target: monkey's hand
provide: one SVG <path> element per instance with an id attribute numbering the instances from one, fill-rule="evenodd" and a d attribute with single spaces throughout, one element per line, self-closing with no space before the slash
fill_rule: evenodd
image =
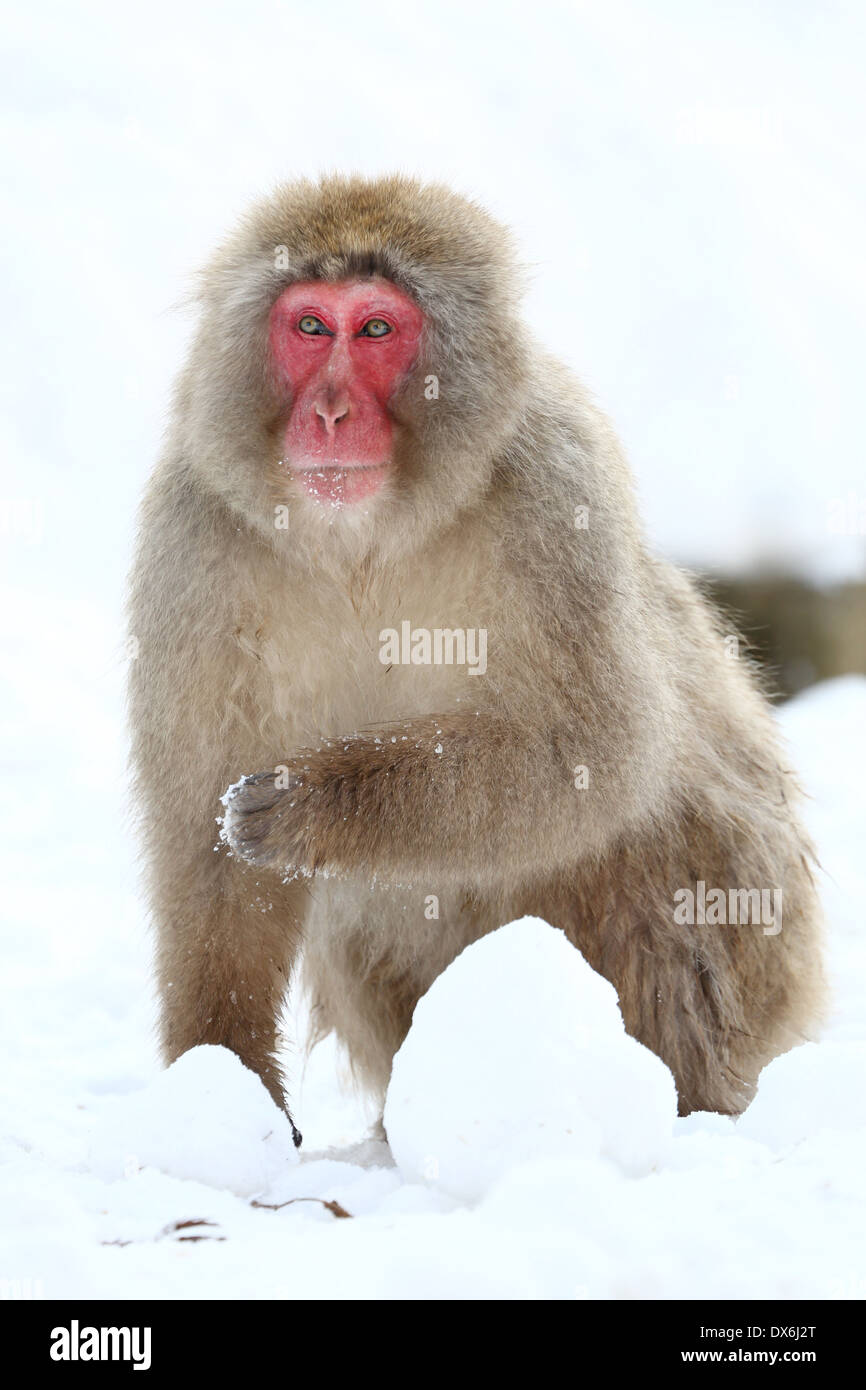
<path id="1" fill-rule="evenodd" d="M 349 872 L 360 868 L 404 883 L 435 870 L 462 880 L 468 874 L 481 880 L 503 862 L 539 864 L 558 847 L 554 833 L 558 816 L 562 846 L 572 847 L 576 799 L 569 770 L 553 761 L 552 742 L 527 741 L 526 734 L 498 716 L 476 712 L 415 719 L 378 732 L 333 739 L 317 749 L 301 750 L 281 765 L 243 779 L 226 793 L 222 836 L 237 856 L 255 865 L 288 873 Z M 537 808 L 542 795 L 548 808 L 548 818 L 539 817 Z"/>
<path id="2" fill-rule="evenodd" d="M 314 836 L 309 832 L 316 813 L 314 789 L 304 781 L 310 770 L 309 760 L 304 760 L 303 768 L 295 762 L 245 777 L 227 790 L 222 800 L 225 807 L 221 836 L 237 857 L 257 866 L 313 873 L 317 866 L 312 852 Z"/>
<path id="3" fill-rule="evenodd" d="M 375 809 L 382 810 L 380 798 L 397 785 L 389 779 L 400 762 L 389 736 L 381 738 L 355 735 L 326 742 L 321 748 L 304 750 L 271 769 L 246 777 L 229 789 L 223 798 L 225 810 L 221 835 L 238 857 L 259 867 L 309 875 L 329 869 L 349 868 L 374 856 Z"/>
<path id="4" fill-rule="evenodd" d="M 423 830 L 436 820 L 435 806 L 454 806 L 457 742 L 447 720 L 428 719 L 395 726 L 393 731 L 330 740 L 318 749 L 303 750 L 276 767 L 244 778 L 225 792 L 222 837 L 237 856 L 257 866 L 302 874 L 353 869 L 361 866 L 387 871 L 405 864 L 405 852 L 413 840 L 419 841 L 409 859 L 428 863 L 432 847 Z M 446 745 L 451 756 L 443 756 Z"/>

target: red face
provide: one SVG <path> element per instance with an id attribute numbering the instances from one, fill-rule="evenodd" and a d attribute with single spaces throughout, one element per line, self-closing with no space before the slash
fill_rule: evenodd
<path id="1" fill-rule="evenodd" d="M 387 404 L 416 359 L 423 323 L 422 312 L 409 297 L 388 281 L 355 279 L 337 283 L 314 281 L 293 284 L 278 297 L 270 313 L 269 341 L 277 382 L 293 399 L 284 439 L 284 459 L 293 476 L 310 496 L 333 506 L 351 505 L 373 496 L 384 485 L 392 465 L 393 423 Z"/>

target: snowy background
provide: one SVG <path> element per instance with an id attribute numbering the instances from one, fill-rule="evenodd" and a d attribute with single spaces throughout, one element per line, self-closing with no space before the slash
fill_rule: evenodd
<path id="1" fill-rule="evenodd" d="M 204 1049 L 165 1075 L 156 1065 L 148 939 L 125 812 L 122 595 L 136 500 L 161 440 L 167 395 L 190 325 L 182 304 L 191 272 L 244 204 L 283 177 L 329 168 L 396 169 L 445 178 L 513 224 L 534 278 L 526 309 L 535 327 L 591 384 L 626 440 L 655 547 L 692 565 L 736 572 L 759 563 L 782 565 L 820 582 L 864 577 L 865 535 L 832 532 L 833 503 L 863 505 L 864 107 L 865 10 L 858 3 L 661 4 L 264 4 L 151 4 L 141 13 L 94 2 L 5 12 L 0 111 L 5 190 L 3 309 L 0 655 L 3 1061 L 0 1083 L 0 1295 L 347 1297 L 866 1296 L 866 937 L 862 921 L 866 681 L 853 677 L 808 690 L 781 714 L 806 784 L 823 866 L 836 1005 L 823 1041 L 773 1064 L 744 1120 L 674 1119 L 666 1070 L 622 1035 L 614 998 L 556 933 L 535 923 L 506 929 L 460 958 L 425 1000 L 396 1071 L 388 1108 L 393 1150 L 363 1140 L 368 1115 L 340 1085 L 340 1065 L 329 1044 L 292 1064 L 305 1150 L 298 1162 L 277 1112 L 229 1054 Z M 482 968 L 502 983 L 488 998 L 489 1026 L 520 1078 L 524 1111 L 497 1092 L 496 1069 L 461 1025 L 461 1007 Z M 340 1203 L 352 1220 L 313 1200 L 267 1210 L 296 1196 Z M 583 1034 L 564 1025 L 582 1013 L 594 1026 Z"/>

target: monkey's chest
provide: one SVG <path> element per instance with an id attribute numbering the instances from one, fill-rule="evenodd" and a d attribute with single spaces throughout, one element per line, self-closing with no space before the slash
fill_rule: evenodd
<path id="1" fill-rule="evenodd" d="M 487 628 L 476 624 L 445 622 L 435 614 L 422 614 L 425 621 L 387 614 L 386 619 L 364 624 L 341 625 L 311 624 L 275 632 L 260 624 L 251 663 L 260 725 L 268 743 L 284 745 L 287 738 L 296 746 L 432 713 L 442 713 L 478 704 L 487 671 Z"/>

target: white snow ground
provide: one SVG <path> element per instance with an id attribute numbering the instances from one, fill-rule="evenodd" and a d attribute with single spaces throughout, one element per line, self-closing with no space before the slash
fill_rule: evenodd
<path id="1" fill-rule="evenodd" d="M 426 996 L 397 1064 L 386 1113 L 398 1167 L 383 1141 L 363 1140 L 369 1115 L 338 1083 L 339 1064 L 329 1044 L 291 1062 L 305 1149 L 295 1154 L 285 1122 L 255 1078 L 223 1049 L 201 1048 L 161 1073 L 153 1050 L 147 940 L 131 889 L 113 876 L 99 825 L 68 807 L 69 831 L 59 850 L 45 841 L 4 885 L 3 1093 L 0 1126 L 0 1279 L 6 1295 L 55 1297 L 468 1298 L 863 1297 L 866 1292 L 866 935 L 863 928 L 866 680 L 850 677 L 814 688 L 784 710 L 782 719 L 814 799 L 807 808 L 823 860 L 835 1007 L 822 1040 L 778 1059 L 764 1074 L 756 1101 L 740 1122 L 707 1114 L 676 1120 L 671 1078 L 661 1063 L 623 1033 L 613 991 L 551 927 L 529 920 L 508 927 L 466 951 Z M 95 710 L 71 709 L 81 720 L 81 742 L 65 754 L 46 748 L 41 778 L 20 780 L 2 806 L 5 821 L 36 823 L 59 787 L 80 783 L 95 752 L 120 745 L 119 731 Z M 45 656 L 61 673 L 85 640 L 70 614 L 66 650 Z M 47 712 L 29 702 L 13 712 L 24 741 Z M 73 701 L 73 686 L 63 674 L 54 690 L 60 706 Z"/>

